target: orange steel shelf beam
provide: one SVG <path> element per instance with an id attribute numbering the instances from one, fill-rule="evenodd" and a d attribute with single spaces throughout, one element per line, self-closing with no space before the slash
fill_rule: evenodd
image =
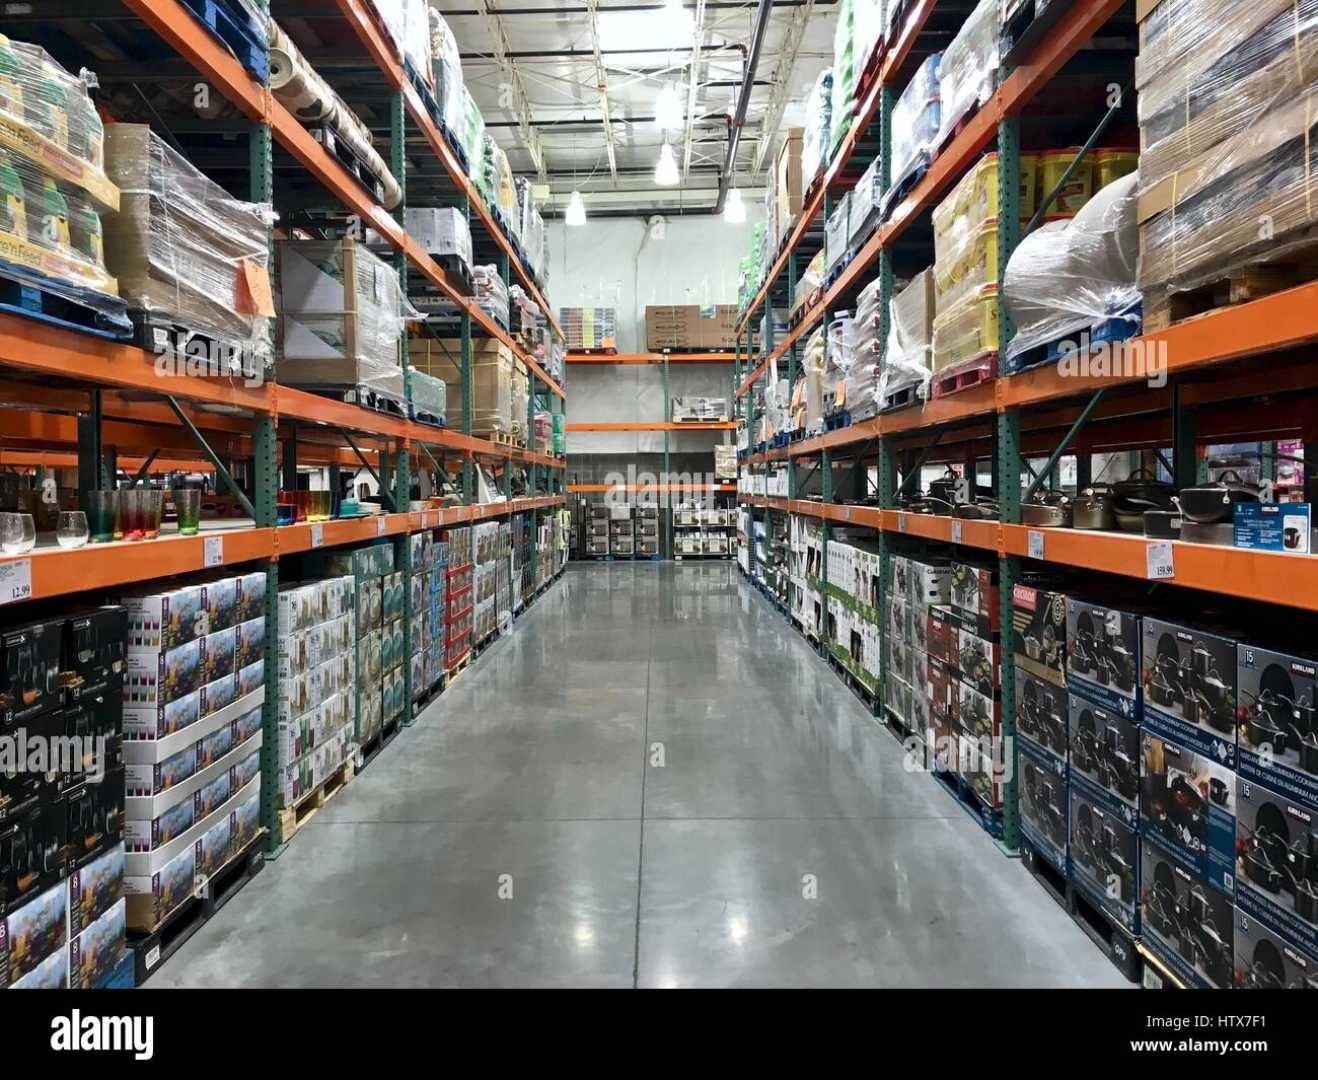
<path id="1" fill-rule="evenodd" d="M 736 491 L 736 484 L 657 484 L 637 484 L 633 485 L 621 484 L 612 485 L 606 484 L 569 484 L 566 489 L 570 493 L 592 493 L 623 492 L 648 493 L 673 492 Z"/>
<path id="2" fill-rule="evenodd" d="M 657 352 L 633 353 L 601 354 L 569 352 L 566 357 L 566 363 L 583 364 L 661 364 L 666 360 L 670 363 L 725 363 L 730 364 L 735 362 L 735 354 L 723 352 L 673 352 L 669 353 Z"/>
<path id="3" fill-rule="evenodd" d="M 623 432 L 701 430 L 736 430 L 736 421 L 693 421 L 691 422 L 585 422 L 564 424 L 567 432 Z"/>
<path id="4" fill-rule="evenodd" d="M 77 455 L 73 453 L 54 451 L 0 449 L 0 465 L 18 468 L 76 469 L 78 465 Z M 199 472 L 213 472 L 213 466 L 198 455 L 197 459 L 156 457 L 147 469 L 150 475 L 159 475 L 176 471 Z M 136 473 L 148 459 L 141 456 L 118 455 L 117 460 L 118 467 L 130 473 Z"/>

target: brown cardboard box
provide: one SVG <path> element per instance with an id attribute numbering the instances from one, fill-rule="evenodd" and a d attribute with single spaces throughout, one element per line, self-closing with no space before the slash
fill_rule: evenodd
<path id="1" fill-rule="evenodd" d="M 510 349 L 496 339 L 479 339 L 471 342 L 472 402 L 473 433 L 486 434 L 492 431 L 511 433 L 515 406 L 513 397 L 514 359 Z M 462 418 L 461 340 L 411 337 L 409 341 L 409 360 L 414 367 L 445 382 L 449 414 L 452 426 L 460 429 Z M 520 402 L 524 416 L 526 397 L 524 388 Z"/>
<path id="2" fill-rule="evenodd" d="M 801 214 L 803 207 L 803 184 L 801 158 L 804 133 L 803 128 L 791 128 L 786 131 L 775 162 L 774 175 L 775 188 L 776 230 L 773 240 L 775 245 Z"/>
<path id="3" fill-rule="evenodd" d="M 689 351 L 734 349 L 736 345 L 736 322 L 737 308 L 733 305 L 718 305 L 711 308 L 702 308 L 697 305 L 648 305 L 645 312 L 646 346 L 651 351 L 668 349 Z"/>

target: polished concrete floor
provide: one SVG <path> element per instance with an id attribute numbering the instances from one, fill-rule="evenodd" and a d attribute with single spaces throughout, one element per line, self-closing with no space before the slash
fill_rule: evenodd
<path id="1" fill-rule="evenodd" d="M 295 838 L 289 848 L 158 972 L 151 986 L 416 987 L 1051 987 L 1123 985 L 1110 964 L 1021 867 L 1003 855 L 929 776 L 906 771 L 899 744 L 870 718 L 829 669 L 728 563 L 574 565 L 505 639 L 489 651 Z"/>

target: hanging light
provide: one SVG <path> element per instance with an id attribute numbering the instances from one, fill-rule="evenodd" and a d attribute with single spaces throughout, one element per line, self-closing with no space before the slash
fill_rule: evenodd
<path id="1" fill-rule="evenodd" d="M 654 112 L 656 126 L 665 131 L 674 131 L 682 128 L 685 122 L 684 107 L 678 94 L 672 83 L 666 83 L 661 88 L 655 103 Z"/>
<path id="2" fill-rule="evenodd" d="M 666 140 L 661 149 L 660 155 L 655 169 L 654 181 L 657 186 L 670 187 L 678 185 L 681 180 L 673 148 Z"/>
<path id="3" fill-rule="evenodd" d="M 724 217 L 726 222 L 730 224 L 740 224 L 746 221 L 746 208 L 739 189 L 733 187 L 727 197 L 724 209 Z"/>
<path id="4" fill-rule="evenodd" d="M 587 220 L 583 197 L 579 190 L 573 190 L 565 214 L 565 221 L 567 226 L 584 226 Z"/>

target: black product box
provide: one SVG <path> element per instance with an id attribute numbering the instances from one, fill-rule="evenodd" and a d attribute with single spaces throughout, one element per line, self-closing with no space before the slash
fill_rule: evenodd
<path id="1" fill-rule="evenodd" d="M 1001 660 L 1000 645 L 995 635 L 991 637 L 963 627 L 955 630 L 956 651 L 954 664 L 962 681 L 973 684 L 982 694 L 993 695 L 1000 686 L 1000 666 Z"/>
<path id="2" fill-rule="evenodd" d="M 951 607 L 960 625 L 983 637 L 991 636 L 1001 627 L 1001 608 L 997 565 L 952 562 L 950 587 Z"/>
<path id="3" fill-rule="evenodd" d="M 1239 989 L 1318 989 L 1318 959 L 1286 940 L 1237 906 L 1235 913 L 1234 948 L 1234 986 Z"/>
<path id="4" fill-rule="evenodd" d="M 1063 592 L 1017 583 L 1013 588 L 1013 658 L 1015 666 L 1045 681 L 1061 687 L 1066 686 L 1066 598 Z"/>
<path id="5" fill-rule="evenodd" d="M 63 797 L 37 803 L 22 814 L 14 815 L 0 831 L 0 911 L 13 910 L 30 898 L 64 881 L 67 867 L 67 805 Z"/>
<path id="6" fill-rule="evenodd" d="M 68 938 L 68 889 L 61 880 L 54 886 L 30 898 L 20 907 L 11 909 L 6 917 L 0 920 L 0 989 L 13 986 L 53 955 L 65 951 Z"/>
<path id="7" fill-rule="evenodd" d="M 1068 597 L 1066 605 L 1067 688 L 1136 721 L 1140 719 L 1140 615 L 1075 597 Z"/>
<path id="8" fill-rule="evenodd" d="M 1036 850 L 1065 876 L 1068 869 L 1068 819 L 1069 797 L 1068 768 L 1065 762 L 1049 754 L 1041 752 L 1031 744 L 1023 741 L 1019 745 L 1017 764 L 1019 771 L 1019 806 L 1021 830 Z"/>
<path id="9" fill-rule="evenodd" d="M 64 683 L 72 700 L 78 700 L 89 694 L 110 692 L 122 687 L 125 668 L 127 629 L 127 612 L 123 607 L 109 605 L 70 615 L 64 625 L 63 656 Z"/>
<path id="10" fill-rule="evenodd" d="M 962 679 L 957 681 L 955 692 L 958 698 L 957 711 L 957 724 L 960 731 L 972 739 L 979 740 L 983 746 L 990 745 L 987 740 L 997 740 L 1001 735 L 1001 703 L 997 697 L 984 694 L 973 684 Z"/>
<path id="11" fill-rule="evenodd" d="M 125 854 L 123 844 L 115 844 L 99 856 L 80 868 L 72 869 L 69 874 L 69 913 L 71 934 L 77 936 L 124 897 Z"/>
<path id="12" fill-rule="evenodd" d="M 1318 812 L 1257 782 L 1237 776 L 1236 905 L 1267 924 L 1282 937 L 1313 953 L 1318 951 Z"/>
<path id="13" fill-rule="evenodd" d="M 1014 670 L 1016 730 L 1022 741 L 1066 764 L 1068 757 L 1068 723 L 1067 694 L 1064 689 L 1017 666 Z"/>
<path id="14" fill-rule="evenodd" d="M 1066 695 L 1068 703 L 1071 769 L 1115 799 L 1133 807 L 1138 805 L 1140 796 L 1140 729 L 1137 723 L 1111 710 L 1093 703 L 1079 693 L 1071 692 Z"/>
<path id="15" fill-rule="evenodd" d="M 1169 858 L 1166 851 L 1146 836 L 1141 842 L 1140 885 L 1142 940 L 1182 983 L 1189 987 L 1225 989 L 1231 987 L 1234 956 L 1235 911 L 1230 892 L 1222 893 L 1180 864 Z"/>
<path id="16" fill-rule="evenodd" d="M 1141 733 L 1142 775 L 1140 781 L 1140 808 L 1142 829 L 1198 877 L 1229 894 L 1234 890 L 1236 830 L 1235 799 L 1235 775 L 1230 769 L 1149 729 Z"/>
<path id="17" fill-rule="evenodd" d="M 1234 769 L 1236 758 L 1235 730 L 1237 646 L 1232 638 L 1145 615 L 1142 624 L 1141 666 L 1142 670 L 1144 723 L 1167 737 Z"/>
<path id="18" fill-rule="evenodd" d="M 87 783 L 67 798 L 68 815 L 67 834 L 70 870 L 83 866 L 114 846 L 122 847 L 124 822 L 125 769 L 121 767 L 112 772 L 107 772 L 98 783 Z"/>
<path id="19" fill-rule="evenodd" d="M 59 705 L 61 701 L 61 675 L 64 618 L 32 622 L 0 632 L 0 718 L 5 724 L 12 724 L 38 715 Z"/>
<path id="20" fill-rule="evenodd" d="M 1138 837 L 1133 809 L 1122 804 L 1111 803 L 1104 792 L 1087 784 L 1082 777 L 1072 772 L 1070 779 L 1070 814 L 1069 825 L 1071 882 L 1133 935 L 1139 933 L 1138 896 Z"/>
<path id="21" fill-rule="evenodd" d="M 1242 642 L 1237 649 L 1236 685 L 1239 741 L 1237 769 L 1241 776 L 1266 785 L 1309 806 L 1318 808 L 1318 659 L 1270 650 Z"/>

